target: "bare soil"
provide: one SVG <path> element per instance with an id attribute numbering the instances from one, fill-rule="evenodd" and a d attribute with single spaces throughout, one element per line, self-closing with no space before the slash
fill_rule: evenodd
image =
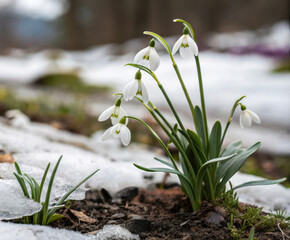
<path id="1" fill-rule="evenodd" d="M 65 217 L 53 223 L 54 227 L 78 231 L 84 233 L 95 233 L 105 225 L 110 224 L 122 225 L 133 233 L 138 233 L 141 240 L 152 240 L 171 239 L 188 240 L 192 239 L 207 240 L 211 239 L 220 240 L 233 239 L 227 225 L 230 220 L 230 216 L 223 206 L 206 202 L 202 203 L 201 210 L 194 213 L 191 210 L 189 201 L 178 186 L 167 189 L 155 189 L 151 191 L 140 189 L 138 195 L 131 200 L 123 201 L 116 199 L 110 197 L 105 190 L 92 191 L 88 191 L 84 200 L 70 202 L 70 206 L 61 210 L 60 214 Z M 254 236 L 261 240 L 278 240 L 283 239 L 280 230 L 276 227 L 274 231 L 270 232 L 262 232 L 256 231 Z M 248 239 L 250 229 L 247 229 L 243 238 Z"/>

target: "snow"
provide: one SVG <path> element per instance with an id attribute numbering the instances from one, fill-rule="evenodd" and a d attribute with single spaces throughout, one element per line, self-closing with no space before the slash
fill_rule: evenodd
<path id="1" fill-rule="evenodd" d="M 290 45 L 289 42 L 290 36 L 289 23 L 286 21 L 282 21 L 270 26 L 262 28 L 257 31 L 249 31 L 249 30 L 237 32 L 223 33 L 219 33 L 213 34 L 208 40 L 209 46 L 221 49 L 233 48 L 238 47 L 249 47 L 257 45 L 262 45 L 271 48 L 284 48 L 289 49 Z"/>
<path id="2" fill-rule="evenodd" d="M 122 228 L 121 226 L 115 225 L 106 225 L 96 236 L 96 240 L 138 240 L 140 239 L 138 235 L 130 233 L 127 229 Z"/>
<path id="3" fill-rule="evenodd" d="M 28 225 L 18 224 L 3 222 L 0 221 L 0 232 L 1 240 L 41 240 L 52 240 L 50 239 L 59 240 L 75 240 L 87 240 L 94 239 L 94 238 L 75 232 L 62 229 L 53 228 L 45 226 L 33 225 Z"/>
<path id="4" fill-rule="evenodd" d="M 255 186 L 242 188 L 236 190 L 239 197 L 239 201 L 254 205 L 263 207 L 263 210 L 269 212 L 275 210 L 281 209 L 289 213 L 290 211 L 290 190 L 278 184 L 278 185 L 259 186 Z M 233 186 L 236 186 L 246 182 L 259 180 L 263 180 L 263 178 L 251 175 L 241 173 L 237 173 L 231 180 Z"/>
<path id="5" fill-rule="evenodd" d="M 47 226 L 32 225 L 28 225 L 9 223 L 0 221 L 0 232 L 1 240 L 52 240 L 50 239 L 59 240 L 139 240 L 138 235 L 130 233 L 129 231 L 117 225 L 107 225 L 95 235 L 91 234 L 87 234 L 87 235 L 76 232 L 63 229 L 52 228 Z"/>
<path id="6" fill-rule="evenodd" d="M 22 191 L 16 180 L 4 180 L 0 179 L 0 190 L 1 194 L 0 203 L 0 220 L 7 219 L 14 219 L 19 218 L 25 215 L 28 216 L 33 214 L 37 212 L 41 209 L 42 205 L 29 199 L 24 196 Z M 2 235 L 1 238 L 2 240 Z"/>

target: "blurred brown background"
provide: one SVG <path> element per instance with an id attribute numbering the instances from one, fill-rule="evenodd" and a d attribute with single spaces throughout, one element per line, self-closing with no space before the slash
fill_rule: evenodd
<path id="1" fill-rule="evenodd" d="M 256 29 L 262 26 L 266 26 L 280 20 L 289 19 L 289 0 L 283 0 L 177 0 L 74 0 L 59 0 L 58 4 L 62 7 L 63 13 L 59 16 L 48 19 L 26 15 L 16 14 L 13 10 L 14 4 L 18 1 L 12 0 L 4 4 L 0 8 L 0 30 L 1 34 L 0 49 L 11 48 L 29 48 L 40 49 L 45 48 L 84 49 L 94 45 L 113 42 L 118 43 L 140 36 L 144 29 L 160 33 L 162 35 L 177 35 L 181 29 L 179 25 L 173 23 L 171 19 L 178 18 L 183 18 L 193 24 L 194 28 L 198 30 L 198 40 L 202 41 L 209 32 L 221 32 Z"/>

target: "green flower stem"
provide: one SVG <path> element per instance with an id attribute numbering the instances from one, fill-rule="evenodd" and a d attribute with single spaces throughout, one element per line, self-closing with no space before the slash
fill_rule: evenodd
<path id="1" fill-rule="evenodd" d="M 169 157 L 175 169 L 178 170 L 178 168 L 173 157 L 168 149 L 156 132 L 146 123 L 142 120 L 138 118 L 131 116 L 124 116 L 127 118 L 133 119 L 139 122 L 145 126 L 152 134 L 157 140 L 165 151 Z"/>
<path id="2" fill-rule="evenodd" d="M 196 179 L 196 177 L 194 171 L 190 162 L 184 150 L 181 145 L 173 136 L 159 119 L 156 115 L 148 105 L 144 103 L 144 101 L 136 97 L 139 101 L 143 103 L 144 107 L 145 106 L 152 116 L 163 130 L 172 141 L 173 142 L 175 146 L 181 154 L 184 159 L 187 166 L 191 174 L 192 179 L 195 183 Z M 172 133 L 174 134 L 175 132 L 172 128 Z M 167 146 L 166 149 L 168 149 Z"/>
<path id="3" fill-rule="evenodd" d="M 152 76 L 155 80 L 157 82 L 158 86 L 163 94 L 168 104 L 176 119 L 178 123 L 181 128 L 181 129 L 185 131 L 185 130 L 184 126 L 177 113 L 170 99 L 167 94 L 167 93 L 160 82 L 155 74 L 155 73 L 152 72 Z"/>
<path id="4" fill-rule="evenodd" d="M 225 129 L 223 133 L 222 138 L 220 144 L 220 148 L 221 148 L 225 137 L 228 129 L 231 123 L 233 115 L 234 115 L 236 109 L 240 103 L 241 100 L 247 96 L 242 96 L 241 98 L 237 99 L 233 106 L 228 119 Z"/>
<path id="5" fill-rule="evenodd" d="M 195 110 L 190 97 L 188 93 L 187 89 L 182 78 L 179 70 L 177 65 L 174 60 L 173 63 L 173 67 L 178 77 L 179 81 L 181 85 L 186 98 L 189 105 L 190 111 L 191 111 L 194 122 L 196 128 L 197 130 L 197 121 L 195 113 Z"/>
<path id="6" fill-rule="evenodd" d="M 209 139 L 208 138 L 208 130 L 207 117 L 205 103 L 204 94 L 202 78 L 200 65 L 199 58 L 198 56 L 195 56 L 196 65 L 198 74 L 199 85 L 200 91 L 200 95 L 202 110 L 204 126 L 204 130 L 206 142 L 206 149 L 208 150 Z"/>
<path id="7" fill-rule="evenodd" d="M 150 100 L 149 103 L 150 106 L 163 121 L 166 125 L 171 131 L 174 136 L 180 145 L 181 145 L 181 142 L 176 132 L 168 121 L 164 116 L 158 109 Z"/>

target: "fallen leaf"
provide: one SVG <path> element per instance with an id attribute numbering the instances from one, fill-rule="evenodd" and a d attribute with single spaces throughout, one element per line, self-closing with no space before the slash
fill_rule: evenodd
<path id="1" fill-rule="evenodd" d="M 10 154 L 1 154 L 0 157 L 0 163 L 6 162 L 9 163 L 14 163 L 15 162 L 13 156 Z"/>
<path id="2" fill-rule="evenodd" d="M 93 218 L 89 217 L 85 214 L 83 212 L 70 209 L 71 212 L 81 221 L 89 223 L 95 223 L 97 220 Z"/>

